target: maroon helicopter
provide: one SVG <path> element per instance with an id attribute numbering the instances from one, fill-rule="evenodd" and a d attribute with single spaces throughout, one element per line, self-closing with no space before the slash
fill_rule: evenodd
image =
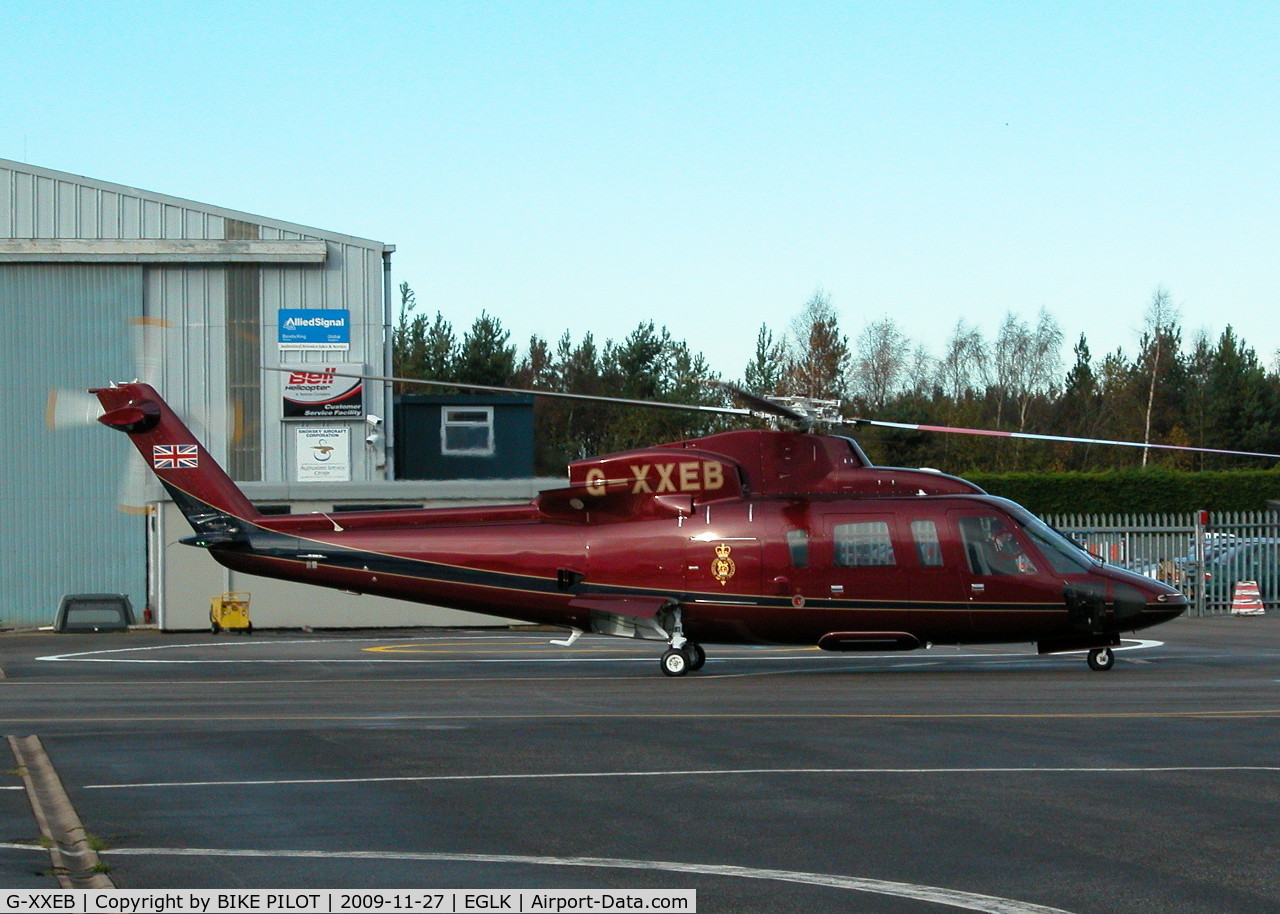
<path id="1" fill-rule="evenodd" d="M 1177 617 L 1188 606 L 1184 595 L 1158 581 L 1105 564 L 1013 502 L 992 496 L 963 479 L 933 471 L 875 467 L 852 437 L 813 433 L 811 419 L 793 407 L 746 395 L 750 409 L 723 412 L 781 417 L 796 428 L 733 431 L 570 463 L 568 487 L 545 491 L 524 505 L 343 513 L 340 524 L 323 514 L 267 516 L 259 512 L 152 387 L 136 381 L 93 390 L 105 411 L 98 421 L 127 433 L 195 530 L 184 542 L 208 550 L 216 561 L 237 571 L 568 628 L 570 645 L 585 631 L 666 643 L 661 671 L 675 677 L 704 666 L 704 643 L 814 645 L 828 651 L 901 651 L 944 644 L 1036 642 L 1040 654 L 1081 651 L 1094 671 L 1111 669 L 1121 636 Z"/>

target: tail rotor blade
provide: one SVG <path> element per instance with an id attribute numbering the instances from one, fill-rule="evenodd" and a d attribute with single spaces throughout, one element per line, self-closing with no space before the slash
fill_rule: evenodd
<path id="1" fill-rule="evenodd" d="M 51 390 L 47 401 L 46 414 L 46 428 L 57 431 L 91 426 L 104 413 L 98 400 L 86 391 L 56 388 Z"/>
<path id="2" fill-rule="evenodd" d="M 156 383 L 161 380 L 164 350 L 164 333 L 172 325 L 164 319 L 148 317 L 130 318 L 130 329 L 136 376 L 147 383 Z M 56 431 L 90 426 L 104 413 L 98 399 L 86 391 L 62 388 L 50 390 L 46 408 L 46 427 Z"/>
<path id="3" fill-rule="evenodd" d="M 153 386 L 162 383 L 165 332 L 172 326 L 168 320 L 152 317 L 135 317 L 130 320 L 132 332 L 136 375 L 138 379 Z"/>
<path id="4" fill-rule="evenodd" d="M 145 515 L 149 513 L 149 503 L 158 499 L 159 495 L 155 490 L 154 478 L 143 457 L 132 449 L 128 454 L 127 461 L 122 472 L 117 495 L 117 509 L 122 513 L 133 515 Z"/>

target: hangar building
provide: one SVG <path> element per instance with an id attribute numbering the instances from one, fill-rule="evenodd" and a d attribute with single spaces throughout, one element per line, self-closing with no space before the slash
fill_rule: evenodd
<path id="1" fill-rule="evenodd" d="M 201 551 L 176 543 L 190 529 L 153 481 L 144 512 L 132 515 L 118 511 L 119 481 L 128 461 L 142 462 L 118 437 L 90 420 L 77 427 L 47 428 L 46 411 L 51 389 L 80 390 L 141 376 L 155 385 L 256 504 L 273 511 L 334 511 L 353 506 L 523 502 L 554 482 L 524 478 L 470 482 L 393 480 L 394 409 L 387 386 L 367 383 L 345 408 L 323 415 L 289 374 L 262 370 L 262 366 L 335 366 L 389 376 L 392 321 L 391 245 L 0 159 L 0 311 L 7 324 L 0 343 L 12 393 L 0 459 L 0 628 L 48 625 L 65 594 L 128 594 L 138 620 L 148 617 L 167 630 L 206 628 L 211 601 L 225 591 L 249 591 L 255 627 L 321 627 L 493 623 L 485 617 L 231 574 Z M 143 319 L 159 353 L 139 367 L 134 335 Z M 329 448 L 324 466 L 314 460 L 317 439 Z M 57 399 L 64 419 L 71 395 Z"/>

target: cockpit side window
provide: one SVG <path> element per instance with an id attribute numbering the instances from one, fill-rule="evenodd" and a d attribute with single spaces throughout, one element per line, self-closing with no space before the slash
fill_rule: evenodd
<path id="1" fill-rule="evenodd" d="M 983 576 L 1000 575 L 1030 575 L 1038 572 L 1035 564 L 1027 554 L 1009 522 L 1002 518 L 994 516 L 970 516 L 959 518 L 959 524 L 970 569 L 976 575 Z"/>

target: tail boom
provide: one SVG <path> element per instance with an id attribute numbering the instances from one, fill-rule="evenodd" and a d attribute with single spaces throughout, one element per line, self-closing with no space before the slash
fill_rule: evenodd
<path id="1" fill-rule="evenodd" d="M 172 496 L 198 533 L 212 522 L 214 517 L 252 521 L 260 517 L 259 512 L 163 399 L 149 384 L 125 383 L 89 391 L 102 403 L 104 413 L 97 421 L 127 434 L 148 465 Z"/>

